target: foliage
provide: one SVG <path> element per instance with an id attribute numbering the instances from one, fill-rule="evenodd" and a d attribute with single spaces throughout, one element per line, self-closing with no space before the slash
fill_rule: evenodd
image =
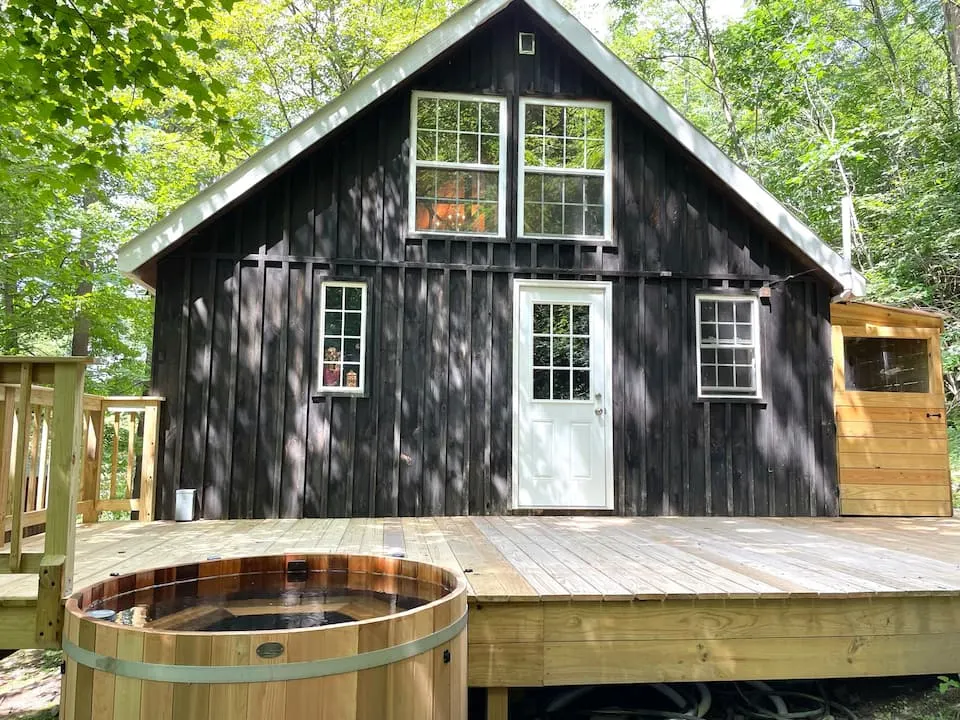
<path id="1" fill-rule="evenodd" d="M 464 0 L 240 0 L 130 0 L 121 5 L 94 0 L 68 0 L 60 3 L 11 0 L 0 5 L 0 20 L 12 30 L 0 39 L 0 346 L 0 352 L 68 352 L 80 318 L 90 320 L 90 352 L 105 361 L 91 373 L 90 388 L 107 393 L 146 390 L 152 311 L 151 298 L 116 273 L 115 248 L 271 139 L 279 135 L 457 9 Z M 741 18 L 719 22 L 708 0 L 615 0 L 611 45 L 632 66 L 823 237 L 838 246 L 840 197 L 852 197 L 858 217 L 854 257 L 868 276 L 872 298 L 945 310 L 944 361 L 952 402 L 960 393 L 960 130 L 957 81 L 940 0 L 760 0 Z"/>
<path id="2" fill-rule="evenodd" d="M 0 23 L 10 31 L 0 35 L 0 125 L 4 130 L 3 152 L 16 163 L 37 152 L 78 182 L 95 179 L 101 170 L 120 171 L 125 153 L 124 131 L 131 123 L 147 121 L 152 107 L 162 104 L 172 91 L 182 95 L 168 110 L 172 119 L 195 118 L 206 127 L 206 140 L 223 151 L 229 147 L 230 118 L 215 100 L 227 91 L 223 84 L 186 61 L 191 53 L 201 61 L 211 61 L 217 55 L 207 26 L 217 8 L 211 0 L 126 0 L 123 4 L 89 0 L 42 1 L 8 0 L 0 5 Z M 220 0 L 228 10 L 234 0 Z"/>
<path id="3" fill-rule="evenodd" d="M 960 689 L 960 682 L 957 678 L 945 676 L 938 676 L 939 685 L 938 689 L 941 694 L 948 692 L 955 689 Z"/>
<path id="4" fill-rule="evenodd" d="M 955 416 L 960 392 L 960 180 L 960 120 L 957 109 L 957 77 L 948 53 L 942 8 L 938 0 L 761 0 L 742 17 L 724 25 L 712 18 L 707 0 L 616 0 L 617 16 L 613 30 L 613 45 L 623 58 L 833 246 L 840 246 L 840 199 L 851 197 L 858 217 L 854 247 L 855 262 L 866 272 L 871 299 L 947 312 L 943 354 L 948 393 Z"/>

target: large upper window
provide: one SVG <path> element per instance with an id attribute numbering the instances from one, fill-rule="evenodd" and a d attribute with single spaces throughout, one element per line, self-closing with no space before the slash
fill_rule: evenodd
<path id="1" fill-rule="evenodd" d="M 324 281 L 321 290 L 321 316 L 320 351 L 321 357 L 320 390 L 326 392 L 362 394 L 365 388 L 365 379 L 367 286 L 364 282 Z"/>
<path id="2" fill-rule="evenodd" d="M 697 342 L 698 358 L 698 394 L 702 397 L 742 397 L 755 398 L 760 396 L 758 301 L 755 297 L 740 296 L 698 295 L 696 301 Z"/>
<path id="3" fill-rule="evenodd" d="M 520 99 L 520 142 L 518 222 L 521 235 L 531 237 L 537 236 L 594 239 L 609 239 L 611 235 L 612 204 L 610 107 L 608 103 L 579 101 L 557 101 L 537 99 Z"/>
<path id="4" fill-rule="evenodd" d="M 414 92 L 412 97 L 411 120 L 410 226 L 412 231 L 499 236 L 504 234 L 505 212 L 504 198 L 506 145 L 506 112 L 504 99 L 455 94 Z"/>

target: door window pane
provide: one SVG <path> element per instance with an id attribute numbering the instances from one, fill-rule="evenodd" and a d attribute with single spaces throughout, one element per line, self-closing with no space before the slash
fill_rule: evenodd
<path id="1" fill-rule="evenodd" d="M 591 391 L 590 342 L 589 306 L 567 303 L 535 303 L 533 307 L 533 395 L 535 400 L 589 400 Z"/>

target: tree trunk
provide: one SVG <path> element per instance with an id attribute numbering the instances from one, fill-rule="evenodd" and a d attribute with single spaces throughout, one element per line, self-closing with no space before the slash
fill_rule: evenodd
<path id="1" fill-rule="evenodd" d="M 0 287 L 0 296 L 2 296 L 2 309 L 6 320 L 0 327 L 0 352 L 8 354 L 19 354 L 20 350 L 19 343 L 19 333 L 17 327 L 17 320 L 13 298 L 17 288 L 14 283 L 3 283 Z"/>
<path id="2" fill-rule="evenodd" d="M 949 54 L 955 77 L 958 94 L 960 98 L 960 1 L 956 0 L 943 0 L 943 7 L 945 19 L 945 29 L 947 37 Z"/>
<path id="3" fill-rule="evenodd" d="M 78 310 L 74 318 L 71 350 L 71 354 L 75 356 L 89 356 L 90 322 L 89 316 L 81 309 Z M 81 298 L 91 293 L 92 289 L 92 282 L 89 280 L 83 280 L 77 285 L 76 296 Z M 88 263 L 83 262 L 82 265 L 87 269 Z"/>

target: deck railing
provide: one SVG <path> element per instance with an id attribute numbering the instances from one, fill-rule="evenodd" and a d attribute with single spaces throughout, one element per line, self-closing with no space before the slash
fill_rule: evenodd
<path id="1" fill-rule="evenodd" d="M 83 392 L 86 358 L 5 358 L 0 358 L 0 384 L 14 384 L 13 393 L 4 389 L 3 433 L 0 437 L 12 436 L 8 452 L 0 453 L 0 498 L 12 499 L 10 550 L 0 553 L 0 573 L 25 573 L 38 575 L 38 595 L 32 631 L 20 628 L 33 636 L 33 646 L 48 647 L 59 645 L 62 625 L 62 598 L 72 590 L 76 500 L 79 484 L 81 427 L 83 418 Z M 43 553 L 23 553 L 22 540 L 26 513 L 23 509 L 31 483 L 35 483 L 34 497 L 44 497 L 46 517 Z M 39 434 L 36 450 L 37 471 L 29 466 L 32 450 L 34 389 L 37 385 L 50 386 L 49 413 L 41 412 L 37 425 Z M 39 458 L 42 452 L 47 453 L 41 477 Z M 45 421 L 48 446 L 41 446 Z M 44 391 L 38 387 L 37 399 L 42 404 Z M 15 647 L 25 647 L 20 641 Z"/>
<path id="2" fill-rule="evenodd" d="M 103 517 L 116 518 L 120 513 L 137 512 L 141 521 L 152 521 L 159 409 L 162 399 L 154 397 L 107 397 L 85 394 L 82 401 L 80 479 L 75 510 L 85 523 L 96 522 Z M 0 387 L 0 497 L 10 500 L 0 504 L 1 547 L 8 532 L 12 543 L 17 521 L 21 535 L 30 535 L 43 530 L 47 521 L 52 434 L 55 425 L 54 404 L 54 387 L 30 386 L 25 437 L 20 436 L 24 416 L 20 404 L 22 393 L 19 385 L 5 384 Z M 16 457 L 20 442 L 24 442 L 22 482 L 15 482 Z M 14 498 L 20 496 L 20 508 L 15 508 Z M 3 493 L 4 484 L 10 489 Z"/>

